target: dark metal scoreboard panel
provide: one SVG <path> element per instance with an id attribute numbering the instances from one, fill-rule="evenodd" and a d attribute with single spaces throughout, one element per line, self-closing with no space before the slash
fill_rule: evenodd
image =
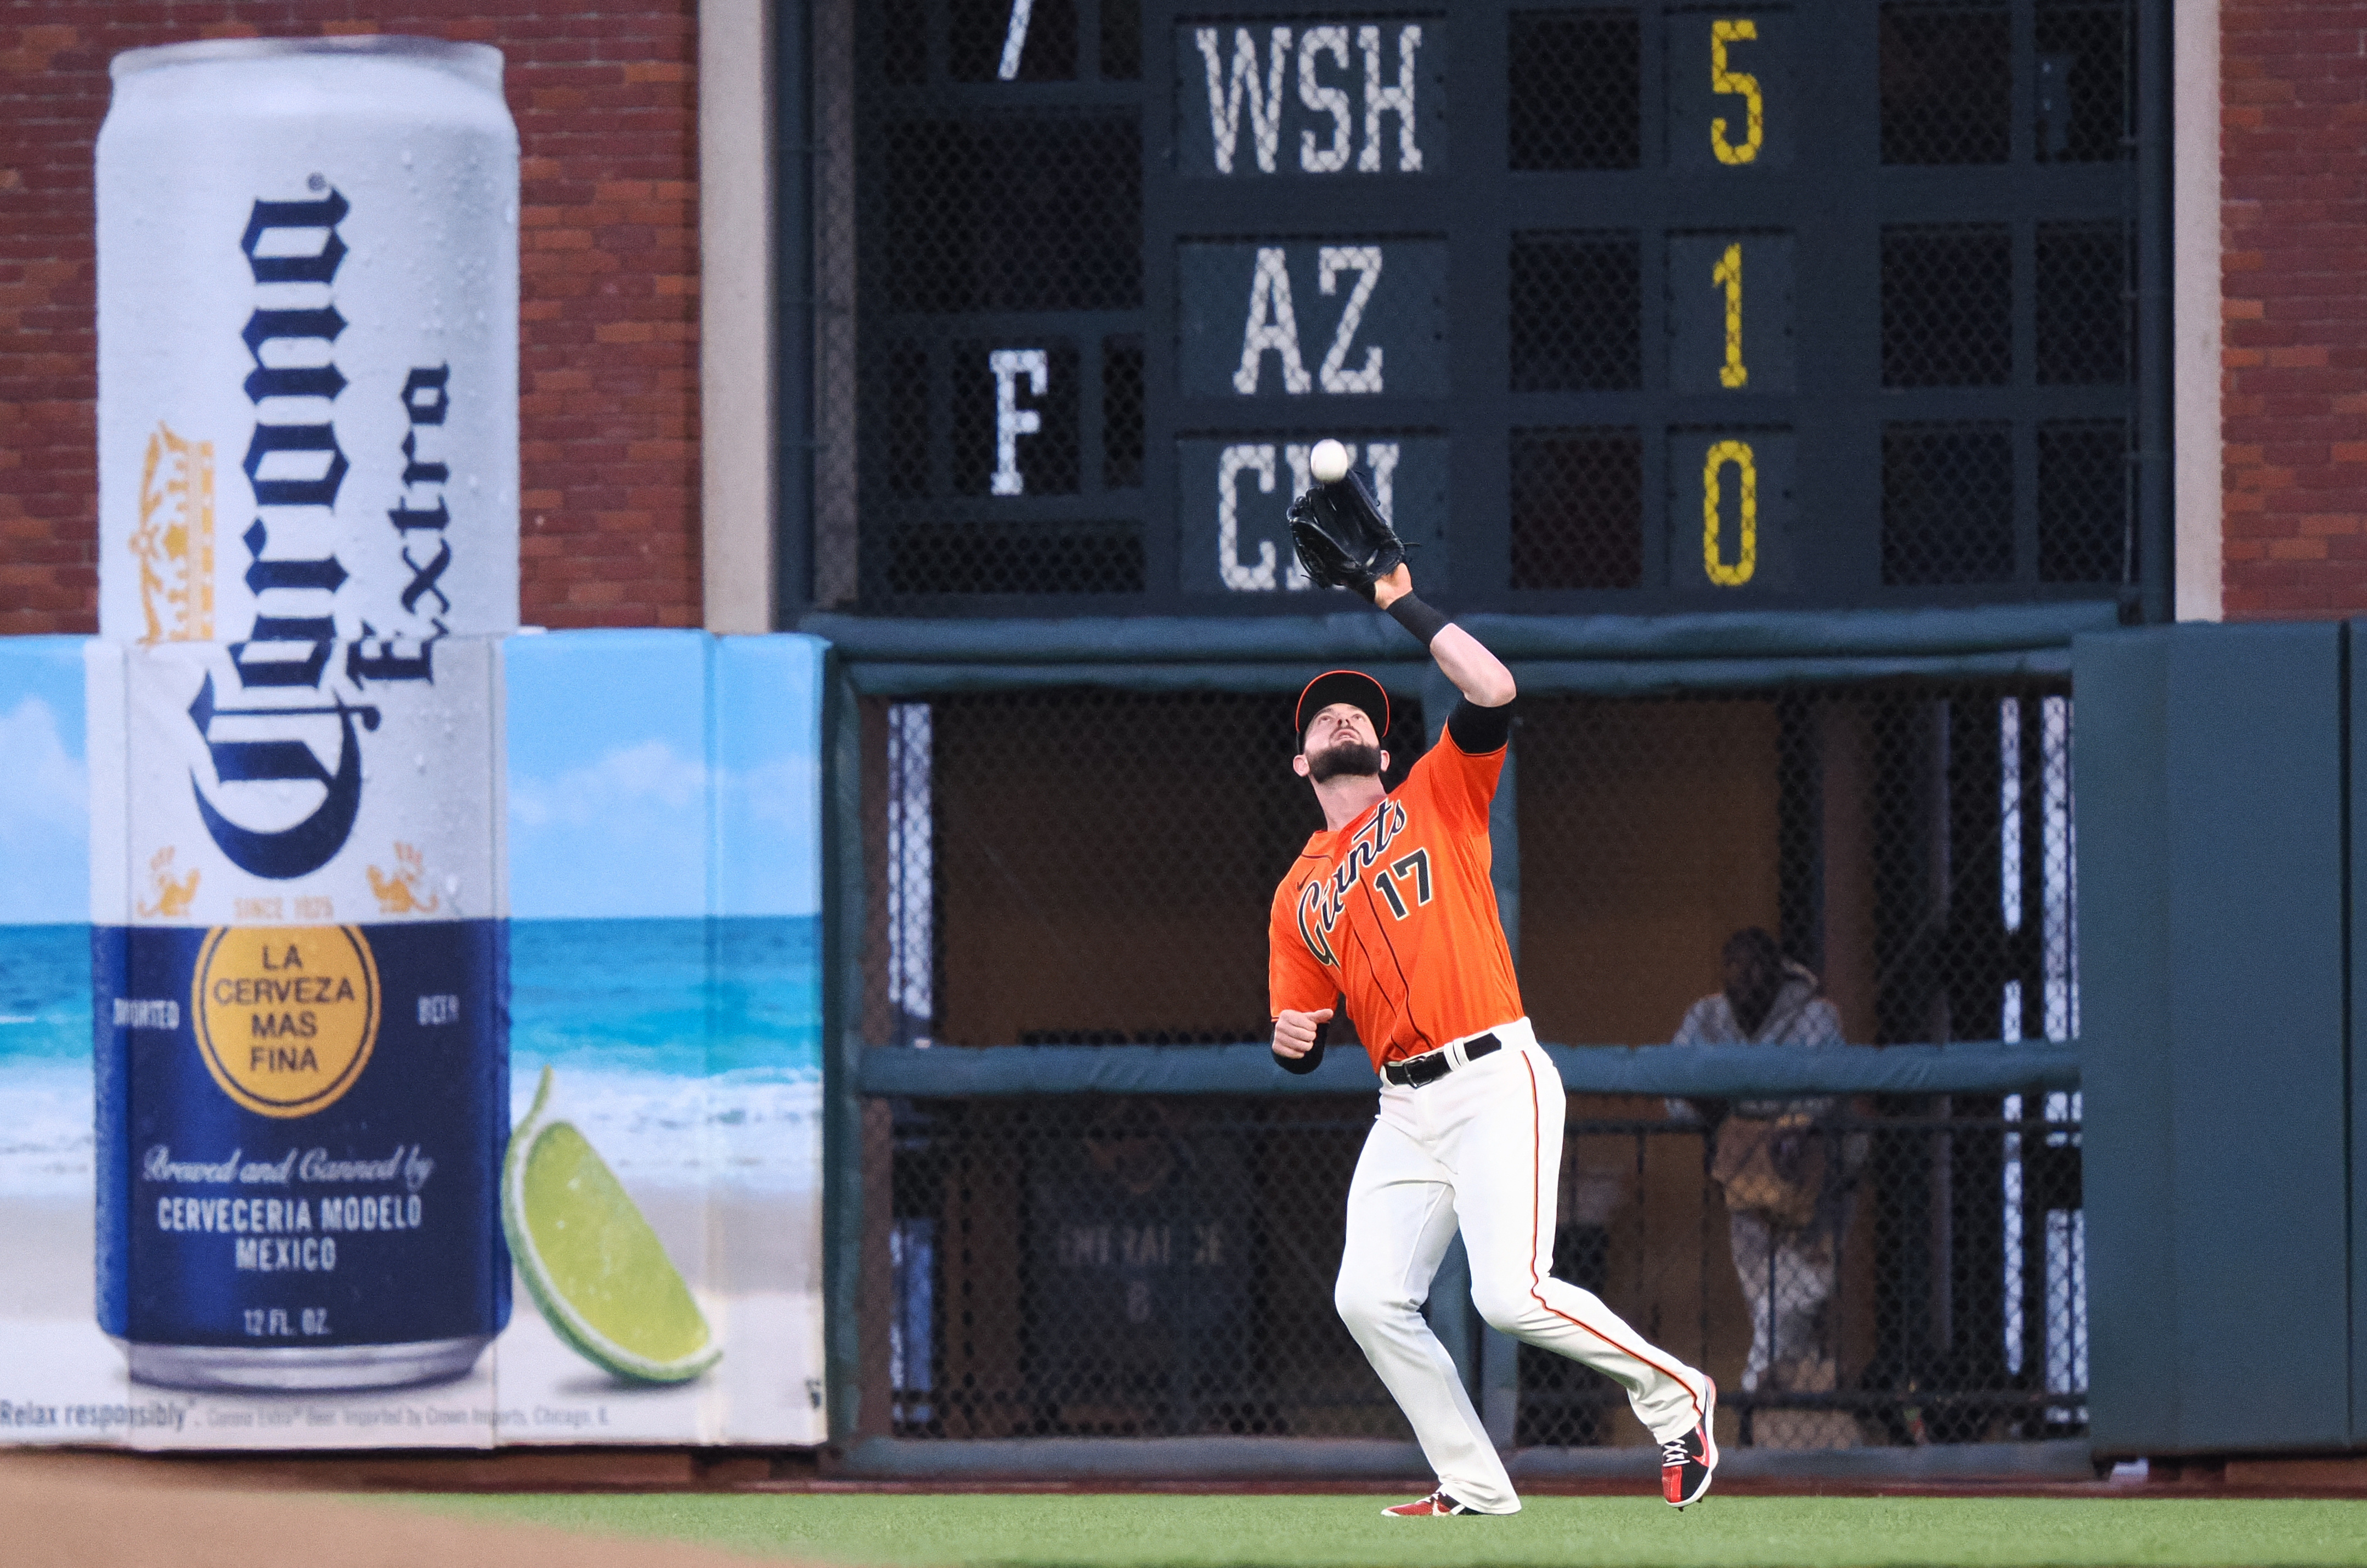
<path id="1" fill-rule="evenodd" d="M 1210 7 L 1089 0 L 896 0 L 859 8 L 860 584 L 870 609 L 1002 614 L 1304 612 L 1331 606 L 1297 574 L 1282 518 L 1318 438 L 1346 441 L 1439 599 L 1466 607 L 1610 612 L 1895 606 L 2113 596 L 2157 616 L 2167 579 L 2163 7 L 2122 0 L 1588 6 L 1238 4 Z"/>

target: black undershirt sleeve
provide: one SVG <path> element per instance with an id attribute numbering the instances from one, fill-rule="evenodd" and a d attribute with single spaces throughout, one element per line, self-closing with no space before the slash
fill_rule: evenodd
<path id="1" fill-rule="evenodd" d="M 1302 1076 L 1313 1072 L 1319 1066 L 1326 1048 L 1328 1033 L 1328 1021 L 1317 1025 L 1315 1043 L 1304 1055 L 1295 1058 L 1285 1057 L 1274 1052 L 1274 1060 L 1285 1071 Z"/>
<path id="2" fill-rule="evenodd" d="M 1507 745 L 1515 703 L 1493 707 L 1477 705 L 1467 698 L 1459 698 L 1448 716 L 1447 729 L 1456 746 L 1467 755 L 1483 756 Z"/>

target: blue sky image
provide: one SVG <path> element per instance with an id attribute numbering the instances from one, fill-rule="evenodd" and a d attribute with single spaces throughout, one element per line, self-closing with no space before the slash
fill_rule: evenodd
<path id="1" fill-rule="evenodd" d="M 88 919 L 88 804 L 82 638 L 63 637 L 0 637 L 0 924 L 79 923 Z"/>
<path id="2" fill-rule="evenodd" d="M 515 637 L 506 643 L 511 908 L 516 919 L 810 915 L 820 909 L 819 782 L 821 642 L 795 636 L 713 639 L 694 631 L 583 631 Z M 81 638 L 0 637 L 0 924 L 76 922 L 88 919 L 88 818 Z"/>
<path id="3" fill-rule="evenodd" d="M 819 640 L 797 637 L 711 639 L 695 632 L 591 631 L 512 637 L 506 647 L 512 916 L 521 919 L 813 914 L 819 910 Z"/>

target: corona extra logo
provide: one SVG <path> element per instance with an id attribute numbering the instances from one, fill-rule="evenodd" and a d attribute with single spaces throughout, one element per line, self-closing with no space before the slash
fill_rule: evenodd
<path id="1" fill-rule="evenodd" d="M 139 525 L 128 541 L 138 568 L 146 641 L 208 641 L 213 637 L 213 558 L 214 537 L 213 454 L 211 443 L 184 440 L 161 421 L 146 444 L 139 496 Z"/>
<path id="2" fill-rule="evenodd" d="M 435 450 L 449 409 L 448 366 L 413 367 L 400 392 L 406 412 L 401 503 L 387 512 L 411 579 L 387 604 L 366 606 L 338 663 L 338 595 L 351 576 L 331 545 L 345 536 L 338 507 L 351 465 L 340 443 L 335 406 L 348 385 L 334 351 L 347 324 L 336 299 L 337 273 L 349 251 L 338 229 L 352 209 L 338 189 L 316 178 L 317 199 L 255 202 L 240 243 L 256 288 L 256 302 L 241 334 L 253 367 L 241 383 L 256 418 L 241 468 L 253 493 L 255 518 L 238 536 L 249 561 L 242 578 L 255 603 L 244 634 L 224 628 L 222 681 L 209 671 L 187 714 L 208 750 L 213 780 L 192 769 L 195 801 L 209 835 L 232 864 L 255 876 L 287 882 L 326 866 L 345 846 L 359 810 L 364 781 L 360 737 L 380 727 L 380 707 L 359 697 L 372 682 L 433 682 L 433 643 L 444 635 L 450 601 L 438 582 L 451 563 L 446 492 L 451 471 Z"/>
<path id="3" fill-rule="evenodd" d="M 424 858 L 416 847 L 398 841 L 393 845 L 396 868 L 391 874 L 373 864 L 366 867 L 368 883 L 383 914 L 393 915 L 434 913 L 439 907 L 440 899 L 431 892 L 423 899 L 419 894 L 425 876 Z"/>
<path id="4" fill-rule="evenodd" d="M 256 518 L 240 536 L 251 561 L 243 578 L 257 604 L 251 627 L 225 649 L 243 703 L 219 701 L 210 671 L 188 714 L 210 755 L 222 802 L 210 798 L 203 778 L 192 773 L 197 806 L 210 835 L 232 863 L 254 875 L 281 880 L 303 876 L 327 863 L 344 845 L 357 812 L 363 779 L 357 728 L 376 729 L 379 711 L 321 690 L 335 639 L 334 598 L 347 574 L 333 551 L 311 557 L 274 553 L 274 535 L 317 537 L 332 520 L 348 467 L 333 421 L 334 401 L 346 385 L 331 351 L 345 324 L 330 295 L 346 248 L 337 230 L 350 208 L 332 188 L 318 201 L 255 201 L 241 243 L 257 288 L 271 291 L 252 313 L 242 335 L 255 366 L 243 386 L 258 416 L 242 468 L 253 491 Z M 287 826 L 256 829 L 235 820 L 228 807 L 238 785 L 261 784 L 268 800 L 290 784 L 318 784 L 323 794 L 307 815 Z M 301 720 L 327 715 L 335 720 L 334 772 L 304 738 Z"/>

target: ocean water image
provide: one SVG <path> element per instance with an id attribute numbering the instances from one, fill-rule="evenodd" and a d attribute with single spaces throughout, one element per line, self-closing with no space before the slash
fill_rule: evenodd
<path id="1" fill-rule="evenodd" d="M 668 1187 L 726 1181 L 753 1189 L 800 1190 L 813 1182 L 821 1075 L 818 919 L 517 921 L 512 928 L 512 1122 L 523 1115 L 541 1066 L 557 1068 L 571 1115 L 624 1179 Z M 9 1115 L 0 1126 L 0 1193 L 20 1197 L 89 1197 L 93 1177 L 90 947 L 86 926 L 0 926 L 0 1098 Z M 709 987 L 710 953 L 725 973 Z"/>
<path id="2" fill-rule="evenodd" d="M 79 925 L 0 926 L 0 1103 L 7 1112 L 0 1123 L 0 1196 L 38 1200 L 77 1199 L 86 1206 L 92 1190 L 91 973 L 88 927 Z"/>
<path id="3" fill-rule="evenodd" d="M 523 1118 L 542 1066 L 553 1066 L 568 1114 L 627 1183 L 667 1187 L 726 1182 L 755 1190 L 803 1190 L 816 1179 L 821 1079 L 819 919 L 805 917 L 775 919 L 519 921 L 512 925 L 512 1124 Z"/>

